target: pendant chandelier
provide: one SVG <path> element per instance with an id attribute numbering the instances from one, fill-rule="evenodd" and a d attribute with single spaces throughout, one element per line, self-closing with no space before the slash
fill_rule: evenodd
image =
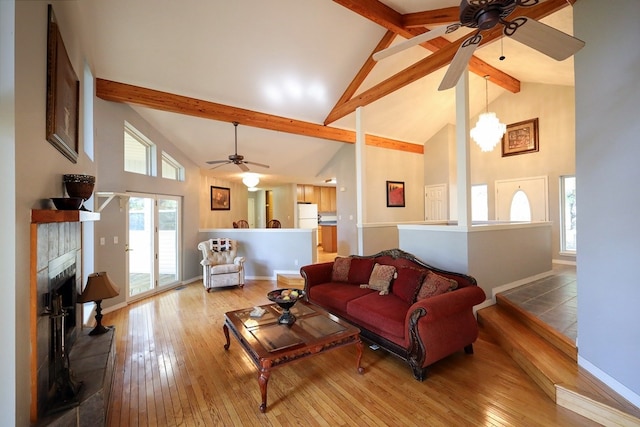
<path id="1" fill-rule="evenodd" d="M 486 152 L 492 151 L 494 148 L 502 138 L 506 131 L 506 125 L 499 121 L 495 113 L 488 111 L 488 81 L 489 77 L 488 74 L 485 78 L 486 112 L 479 115 L 479 117 L 475 127 L 470 131 L 470 135 L 475 141 L 481 149 L 481 151 Z"/>

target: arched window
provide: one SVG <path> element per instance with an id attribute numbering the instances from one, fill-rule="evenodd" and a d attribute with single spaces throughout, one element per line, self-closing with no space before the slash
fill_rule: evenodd
<path id="1" fill-rule="evenodd" d="M 510 221 L 531 221 L 531 208 L 529 200 L 525 192 L 519 189 L 514 195 L 512 201 L 510 211 Z"/>

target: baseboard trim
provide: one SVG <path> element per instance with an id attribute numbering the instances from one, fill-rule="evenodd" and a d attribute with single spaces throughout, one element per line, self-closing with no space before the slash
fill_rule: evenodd
<path id="1" fill-rule="evenodd" d="M 640 396 L 601 370 L 584 358 L 578 355 L 578 365 L 586 370 L 595 377 L 632 404 L 640 409 Z"/>

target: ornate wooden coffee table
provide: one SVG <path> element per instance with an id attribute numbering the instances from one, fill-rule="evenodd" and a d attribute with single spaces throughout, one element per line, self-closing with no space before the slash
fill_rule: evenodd
<path id="1" fill-rule="evenodd" d="M 256 318 L 249 316 L 254 307 L 225 313 L 225 322 L 223 329 L 226 339 L 225 350 L 229 350 L 230 342 L 229 330 L 235 336 L 245 351 L 255 363 L 259 371 L 259 383 L 262 401 L 260 411 L 265 413 L 267 405 L 267 387 L 271 369 L 300 359 L 352 344 L 356 344 L 357 354 L 356 366 L 358 373 L 362 374 L 365 370 L 360 366 L 362 355 L 362 343 L 359 336 L 360 330 L 318 307 L 303 301 L 299 301 L 290 311 L 296 316 L 296 322 L 290 326 L 278 324 L 277 320 L 283 310 L 275 304 L 260 306 L 267 311 L 260 317 Z"/>

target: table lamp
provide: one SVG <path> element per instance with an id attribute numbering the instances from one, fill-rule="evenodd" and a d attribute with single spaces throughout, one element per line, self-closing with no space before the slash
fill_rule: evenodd
<path id="1" fill-rule="evenodd" d="M 96 313 L 95 317 L 96 321 L 96 326 L 88 335 L 98 335 L 103 334 L 109 330 L 108 328 L 103 326 L 101 322 L 103 316 L 102 315 L 101 303 L 103 299 L 111 298 L 119 295 L 119 288 L 111 281 L 106 272 L 96 272 L 98 273 L 93 273 L 88 276 L 86 287 L 78 299 L 79 303 L 91 302 L 92 301 L 96 303 Z"/>

